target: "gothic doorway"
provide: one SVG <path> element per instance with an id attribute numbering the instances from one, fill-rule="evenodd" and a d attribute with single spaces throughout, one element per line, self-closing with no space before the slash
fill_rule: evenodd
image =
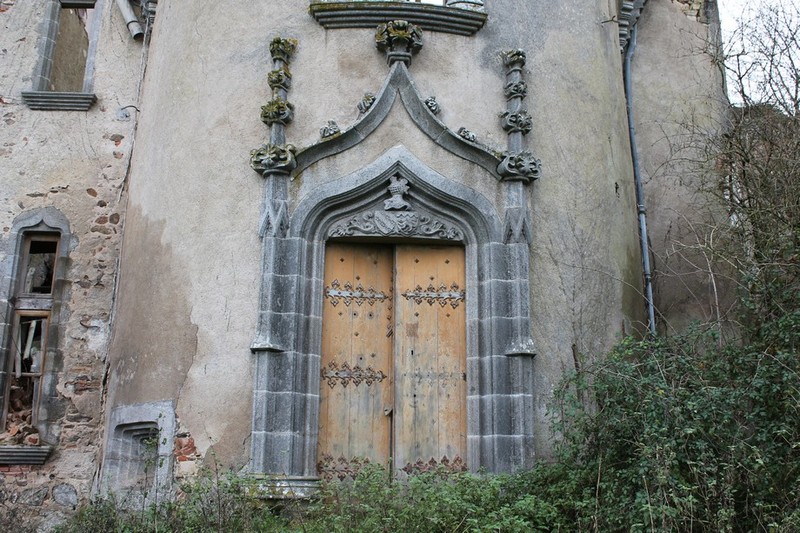
<path id="1" fill-rule="evenodd" d="M 466 401 L 466 351 L 465 254 L 462 246 L 442 246 L 363 244 L 329 242 L 326 247 L 323 286 L 322 340 L 318 455 L 319 476 L 327 477 L 352 475 L 365 460 L 408 473 L 442 463 L 457 469 L 465 469 L 467 424 Z"/>

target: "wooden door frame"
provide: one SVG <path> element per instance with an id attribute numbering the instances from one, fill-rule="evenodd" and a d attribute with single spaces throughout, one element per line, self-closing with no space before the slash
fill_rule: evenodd
<path id="1" fill-rule="evenodd" d="M 260 319 L 252 349 L 256 359 L 250 470 L 304 480 L 315 478 L 318 428 L 323 275 L 325 245 L 331 239 L 400 241 L 462 244 L 465 250 L 467 337 L 467 461 L 471 469 L 501 472 L 532 466 L 534 409 L 533 380 L 533 351 L 520 351 L 518 346 L 531 346 L 530 326 L 528 250 L 507 241 L 507 221 L 502 220 L 493 204 L 476 190 L 444 177 L 425 165 L 403 147 L 395 147 L 363 169 L 315 189 L 292 210 L 286 232 L 265 240 Z M 385 203 L 393 197 L 392 182 L 405 179 L 409 188 L 403 197 L 410 208 L 391 212 Z M 511 304 L 524 302 L 521 312 Z"/>

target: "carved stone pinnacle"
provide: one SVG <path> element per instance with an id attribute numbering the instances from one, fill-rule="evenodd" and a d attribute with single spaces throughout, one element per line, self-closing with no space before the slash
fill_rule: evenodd
<path id="1" fill-rule="evenodd" d="M 394 20 L 378 26 L 375 37 L 377 48 L 381 51 L 387 53 L 387 60 L 390 65 L 399 61 L 407 65 L 410 64 L 412 55 L 417 53 L 423 46 L 421 29 L 415 25 L 403 20 Z"/>

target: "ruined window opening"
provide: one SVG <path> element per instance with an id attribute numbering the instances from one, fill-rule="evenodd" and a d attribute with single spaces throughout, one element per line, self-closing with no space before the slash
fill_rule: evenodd
<path id="1" fill-rule="evenodd" d="M 52 294 L 53 284 L 53 278 L 58 248 L 58 235 L 29 236 L 25 243 L 25 250 L 21 272 L 23 281 L 21 289 L 21 294 Z"/>
<path id="2" fill-rule="evenodd" d="M 39 406 L 41 394 L 41 383 L 47 350 L 47 342 L 53 299 L 53 291 L 60 235 L 56 233 L 32 233 L 24 236 L 21 253 L 18 262 L 18 278 L 13 299 L 13 314 L 6 370 L 7 379 L 0 441 L 13 444 L 40 445 L 39 432 L 37 428 Z"/>
<path id="3" fill-rule="evenodd" d="M 36 428 L 38 408 L 40 396 L 40 385 L 46 350 L 46 333 L 49 321 L 49 313 L 23 312 L 16 313 L 13 327 L 11 369 L 8 391 L 8 404 L 4 429 L 8 439 L 16 444 L 39 445 L 39 436 Z"/>
<path id="4" fill-rule="evenodd" d="M 158 424 L 152 421 L 118 424 L 114 430 L 114 438 L 116 442 L 117 455 L 112 474 L 118 489 L 122 490 L 139 489 L 149 489 L 156 477 L 156 471 L 159 459 L 159 438 L 160 434 Z"/>
<path id="5" fill-rule="evenodd" d="M 62 8 L 59 12 L 56 39 L 54 45 L 48 91 L 80 92 L 83 88 L 85 69 L 87 61 L 89 45 L 88 20 L 92 10 L 82 9 L 66 9 Z"/>
<path id="6" fill-rule="evenodd" d="M 87 110 L 96 99 L 95 95 L 91 93 L 92 71 L 92 59 L 95 42 L 93 37 L 96 32 L 99 21 L 93 8 L 94 2 L 62 2 L 52 0 L 46 9 L 43 24 L 43 34 L 40 39 L 39 48 L 40 59 L 33 80 L 33 90 L 22 92 L 23 99 L 31 109 L 48 110 Z"/>

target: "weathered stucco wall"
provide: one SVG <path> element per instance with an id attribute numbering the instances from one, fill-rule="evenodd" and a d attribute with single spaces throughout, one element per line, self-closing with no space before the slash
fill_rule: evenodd
<path id="1" fill-rule="evenodd" d="M 706 193 L 715 168 L 715 162 L 707 150 L 710 141 L 721 131 L 728 106 L 719 54 L 719 25 L 716 2 L 674 2 L 649 0 L 639 22 L 637 45 L 632 65 L 633 79 L 634 114 L 648 214 L 648 226 L 653 258 L 655 299 L 659 329 L 664 332 L 679 331 L 691 321 L 708 321 L 718 319 L 714 301 L 720 301 L 720 313 L 723 318 L 731 296 L 722 278 L 711 279 L 707 261 L 711 243 L 705 239 L 716 217 L 724 224 L 725 217 Z"/>
<path id="2" fill-rule="evenodd" d="M 259 120 L 259 108 L 270 98 L 265 76 L 272 67 L 267 45 L 276 36 L 297 38 L 301 42 L 292 62 L 293 86 L 288 98 L 296 107 L 295 121 L 286 129 L 289 142 L 303 147 L 318 141 L 320 127 L 333 118 L 343 129 L 357 119 L 356 105 L 365 92 L 377 92 L 388 72 L 385 56 L 374 49 L 374 30 L 323 30 L 295 0 L 258 4 L 238 0 L 228 3 L 224 19 L 211 15 L 206 7 L 173 2 L 161 6 L 152 44 L 132 172 L 115 341 L 112 350 L 111 406 L 176 398 L 181 430 L 191 433 L 202 455 L 213 447 L 219 459 L 241 467 L 248 459 L 254 359 L 250 352 L 257 317 L 261 254 L 257 233 L 263 180 L 248 167 L 248 153 L 267 138 L 267 129 Z M 435 95 L 443 110 L 441 118 L 453 131 L 463 125 L 477 134 L 479 140 L 503 150 L 507 141 L 497 116 L 505 109 L 504 74 L 499 52 L 512 48 L 528 50 L 529 107 L 535 123 L 526 143 L 543 162 L 544 177 L 528 191 L 533 223 L 531 274 L 534 338 L 538 344 L 535 372 L 537 452 L 546 457 L 551 445 L 546 413 L 554 385 L 579 359 L 598 355 L 638 322 L 635 291 L 640 279 L 617 27 L 601 22 L 610 18 L 607 6 L 554 4 L 542 5 L 522 0 L 498 0 L 488 4 L 489 22 L 472 38 L 426 32 L 424 47 L 409 67 L 421 94 Z M 349 174 L 400 143 L 439 173 L 475 189 L 503 210 L 501 187 L 487 172 L 438 148 L 412 123 L 398 101 L 386 122 L 362 145 L 322 161 L 303 172 L 290 186 L 291 207 L 322 183 Z M 192 51 L 190 62 L 178 49 Z"/>
<path id="3" fill-rule="evenodd" d="M 55 430 L 57 437 L 53 453 L 44 466 L 0 466 L 0 528 L 7 529 L 18 523 L 2 521 L 28 517 L 32 526 L 52 522 L 89 496 L 100 457 L 103 415 L 103 387 L 122 224 L 124 217 L 124 179 L 132 146 L 134 121 L 117 121 L 116 112 L 121 106 L 136 104 L 137 82 L 139 78 L 141 45 L 128 40 L 121 17 L 102 0 L 97 5 L 100 38 L 93 58 L 95 67 L 94 88 L 99 100 L 89 112 L 31 111 L 23 104 L 20 93 L 31 89 L 31 78 L 35 70 L 46 0 L 0 2 L 0 223 L 0 250 L 14 249 L 8 242 L 14 219 L 38 208 L 55 207 L 69 220 L 74 246 L 69 255 L 58 339 L 49 340 L 58 344 L 61 360 L 57 362 L 56 404 L 61 411 Z"/>

